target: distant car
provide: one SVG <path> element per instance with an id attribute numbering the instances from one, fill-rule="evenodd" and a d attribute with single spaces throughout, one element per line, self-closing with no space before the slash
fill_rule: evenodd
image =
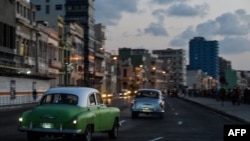
<path id="1" fill-rule="evenodd" d="M 148 114 L 154 115 L 152 114 L 157 115 L 162 119 L 165 111 L 165 101 L 163 96 L 161 90 L 155 89 L 139 89 L 136 94 L 134 99 L 131 102 L 131 114 L 132 118 L 136 118 L 140 115 L 138 114 L 145 114 L 150 115 Z"/>
<path id="2" fill-rule="evenodd" d="M 27 132 L 27 141 L 38 141 L 42 137 L 61 137 L 70 138 L 74 137 L 84 141 L 91 141 L 93 133 L 100 132 L 107 132 L 110 138 L 117 138 L 119 126 L 120 112 L 119 108 L 113 107 L 108 107 L 104 104 L 102 100 L 101 95 L 98 90 L 92 88 L 82 87 L 58 87 L 56 88 L 52 88 L 45 92 L 45 93 L 42 97 L 38 106 L 32 110 L 29 110 L 25 112 L 20 116 L 18 130 L 22 132 Z"/>
<path id="3" fill-rule="evenodd" d="M 131 92 L 132 91 L 130 91 L 126 89 L 122 89 L 120 93 L 119 92 L 119 96 L 123 97 L 124 96 L 129 96 Z"/>
<path id="4" fill-rule="evenodd" d="M 112 98 L 113 96 L 113 94 L 111 93 L 103 93 L 101 94 L 102 98 Z"/>

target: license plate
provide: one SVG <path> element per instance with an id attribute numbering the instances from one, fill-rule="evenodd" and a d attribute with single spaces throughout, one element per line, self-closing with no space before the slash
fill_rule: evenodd
<path id="1" fill-rule="evenodd" d="M 143 108 L 142 111 L 145 112 L 151 112 L 151 109 L 147 108 Z"/>
<path id="2" fill-rule="evenodd" d="M 53 128 L 55 126 L 51 123 L 43 123 L 41 124 L 43 128 Z"/>

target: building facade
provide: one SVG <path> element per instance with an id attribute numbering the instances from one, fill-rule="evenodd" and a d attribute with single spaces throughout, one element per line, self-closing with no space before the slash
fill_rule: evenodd
<path id="1" fill-rule="evenodd" d="M 230 69 L 232 69 L 231 61 L 229 61 L 221 57 L 219 57 L 219 81 L 221 85 L 227 85 L 228 82 L 227 81 L 225 75 L 225 70 Z"/>
<path id="2" fill-rule="evenodd" d="M 52 78 L 47 74 L 48 66 L 47 60 L 45 60 L 47 52 L 39 52 L 47 49 L 47 45 L 43 43 L 48 41 L 47 27 L 40 31 L 40 24 L 36 24 L 35 19 L 35 8 L 31 5 L 25 0 L 8 1 L 2 1 L 1 6 L 3 6 L 1 9 L 3 14 L 1 14 L 0 19 L 1 23 L 0 28 L 2 32 L 0 33 L 2 38 L 0 40 L 0 58 L 2 67 L 1 68 L 2 77 L 1 80 L 3 80 L 0 87 L 1 93 L 6 94 L 10 92 L 17 95 L 22 94 L 31 94 L 35 88 L 38 93 L 42 93 L 50 87 L 49 80 Z"/>
<path id="3" fill-rule="evenodd" d="M 148 81 L 151 83 L 149 83 L 151 88 L 154 88 L 163 90 L 167 90 L 167 75 L 165 70 L 163 70 L 163 60 L 159 59 L 157 55 L 151 55 L 150 64 L 151 68 L 150 66 L 150 73 L 149 78 L 143 78 L 143 84 Z"/>
<path id="4" fill-rule="evenodd" d="M 68 81 L 68 85 L 75 86 L 82 86 L 84 82 L 83 75 L 83 69 L 84 65 L 83 60 L 84 60 L 83 56 L 84 40 L 84 28 L 79 23 L 75 23 L 71 22 L 73 23 L 67 23 L 65 24 L 65 28 L 67 48 L 69 48 L 69 50 L 64 56 L 69 55 L 69 59 L 67 61 L 65 65 L 66 74 Z"/>
<path id="5" fill-rule="evenodd" d="M 102 85 L 104 77 L 104 54 L 105 50 L 104 47 L 106 38 L 105 34 L 105 30 L 106 28 L 103 24 L 99 23 L 100 24 L 95 24 L 95 39 L 94 54 L 95 58 L 94 65 L 94 80 L 92 86 L 93 87 L 99 90 L 103 89 L 102 88 Z"/>
<path id="6" fill-rule="evenodd" d="M 173 49 L 167 48 L 169 49 L 161 50 L 153 50 L 152 53 L 158 55 L 158 58 L 162 60 L 163 60 L 163 69 L 166 73 L 167 77 L 168 89 L 173 89 L 175 88 L 182 89 L 183 86 L 186 86 L 186 80 L 187 82 L 186 73 L 186 66 L 185 51 L 182 49 Z"/>
<path id="7" fill-rule="evenodd" d="M 96 40 L 95 28 L 94 11 L 94 0 L 53 0 L 41 1 L 31 0 L 32 4 L 34 4 L 36 8 L 38 15 L 37 21 L 49 21 L 49 26 L 53 28 L 57 28 L 57 22 L 54 17 L 61 16 L 64 18 L 66 24 L 73 23 L 79 23 L 83 27 L 84 47 L 82 52 L 83 60 L 83 82 L 81 82 L 81 86 L 87 86 L 96 87 L 100 88 L 100 83 L 103 76 L 98 69 L 96 71 L 97 66 L 100 66 L 103 60 L 103 51 L 100 50 L 103 42 L 99 40 Z M 65 71 L 64 80 L 66 85 L 71 85 L 70 73 Z M 65 50 L 65 57 L 69 60 L 67 57 L 67 50 L 70 50 L 69 46 L 64 44 Z M 68 36 L 66 32 L 62 37 L 60 36 L 58 37 L 67 40 Z M 71 63 L 65 60 L 64 64 L 69 64 Z M 99 52 L 101 53 L 101 59 Z"/>
<path id="8" fill-rule="evenodd" d="M 101 92 L 106 93 L 113 93 L 116 91 L 113 89 L 114 83 L 112 80 L 112 76 L 114 73 L 112 70 L 113 63 L 112 60 L 112 54 L 108 52 L 105 52 L 104 55 L 104 74 L 103 81 L 102 85 Z"/>
<path id="9" fill-rule="evenodd" d="M 66 10 L 65 16 L 65 20 L 67 23 L 72 22 L 77 22 L 84 26 L 84 53 L 83 55 L 84 59 L 84 86 L 92 86 L 93 84 L 93 80 L 95 77 L 95 59 L 94 61 L 95 56 L 94 51 L 95 53 L 95 32 L 94 7 L 94 0 L 66 0 L 65 6 Z"/>
<path id="10" fill-rule="evenodd" d="M 145 49 L 136 49 L 128 48 L 124 47 L 126 48 L 119 48 L 119 68 L 118 81 L 120 85 L 119 85 L 118 89 L 121 90 L 125 89 L 133 91 L 138 89 L 141 88 L 150 88 L 163 89 L 167 89 L 167 76 L 166 71 L 163 70 L 163 60 L 159 59 L 157 55 L 154 55 L 149 52 L 149 50 Z"/>
<path id="11" fill-rule="evenodd" d="M 210 76 L 217 80 L 218 80 L 219 76 L 219 55 L 218 57 L 219 52 L 219 48 L 218 41 L 208 41 L 203 37 L 195 37 L 189 41 L 189 70 L 195 70 L 200 69 L 204 72 L 205 72 Z"/>

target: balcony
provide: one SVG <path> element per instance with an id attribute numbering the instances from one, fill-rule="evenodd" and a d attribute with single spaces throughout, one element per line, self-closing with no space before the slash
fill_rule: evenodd
<path id="1" fill-rule="evenodd" d="M 100 72 L 95 72 L 95 76 L 100 77 L 104 77 L 104 73 Z"/>
<path id="2" fill-rule="evenodd" d="M 28 56 L 24 57 L 23 63 L 26 65 L 31 66 L 35 66 L 35 58 L 31 57 L 26 57 Z"/>
<path id="3" fill-rule="evenodd" d="M 62 67 L 62 63 L 59 61 L 50 59 L 49 62 L 49 66 L 52 68 L 61 69 Z"/>

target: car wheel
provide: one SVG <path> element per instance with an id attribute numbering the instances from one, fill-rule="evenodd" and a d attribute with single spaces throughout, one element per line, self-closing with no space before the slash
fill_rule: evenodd
<path id="1" fill-rule="evenodd" d="M 138 112 L 132 112 L 132 117 L 133 119 L 138 118 L 138 114 L 139 116 Z"/>
<path id="2" fill-rule="evenodd" d="M 118 119 L 115 119 L 112 129 L 108 132 L 109 138 L 114 139 L 116 139 L 118 137 L 119 127 L 119 123 Z"/>
<path id="3" fill-rule="evenodd" d="M 79 135 L 78 138 L 79 141 L 83 141 L 81 140 L 86 141 L 91 141 L 92 139 L 92 126 L 88 125 L 85 130 L 85 131 L 83 135 Z"/>
<path id="4" fill-rule="evenodd" d="M 40 139 L 39 135 L 37 133 L 31 132 L 27 132 L 27 141 L 39 141 Z"/>

